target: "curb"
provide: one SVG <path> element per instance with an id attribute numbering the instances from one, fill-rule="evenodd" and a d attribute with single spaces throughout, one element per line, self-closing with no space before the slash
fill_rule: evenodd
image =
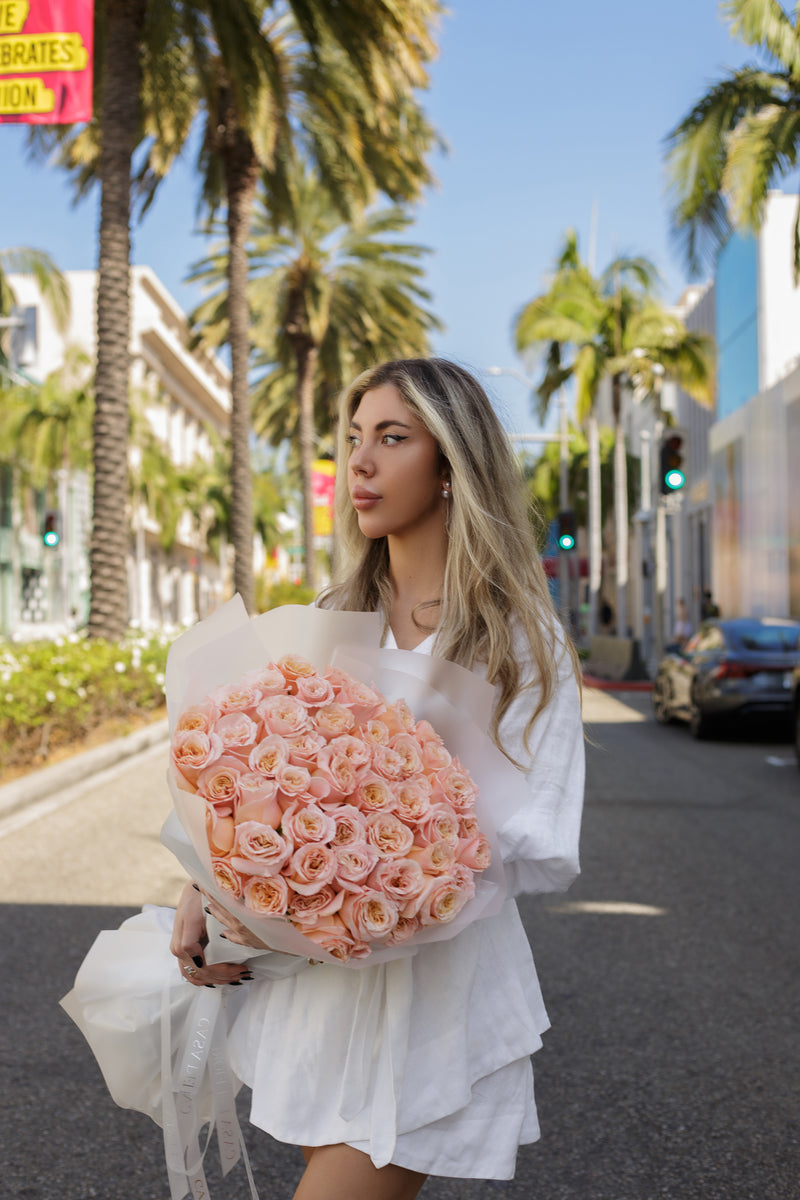
<path id="1" fill-rule="evenodd" d="M 0 817 L 8 816 L 26 806 L 83 781 L 92 776 L 168 739 L 168 720 L 165 718 L 132 733 L 73 756 L 61 762 L 44 767 L 8 784 L 0 787 Z"/>
<path id="2" fill-rule="evenodd" d="M 627 680 L 618 681 L 603 679 L 584 672 L 583 677 L 583 683 L 587 687 L 599 690 L 620 691 L 632 691 L 647 692 L 652 691 L 653 683 L 648 680 Z"/>

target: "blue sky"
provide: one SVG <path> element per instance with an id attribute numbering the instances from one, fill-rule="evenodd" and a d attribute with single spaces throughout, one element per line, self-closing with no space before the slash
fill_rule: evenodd
<path id="1" fill-rule="evenodd" d="M 567 227 L 577 228 L 583 252 L 588 253 L 593 205 L 597 210 L 596 267 L 601 268 L 617 252 L 651 256 L 664 277 L 663 299 L 676 301 L 688 279 L 669 239 L 661 139 L 713 80 L 748 57 L 748 52 L 729 37 L 716 0 L 673 0 L 667 7 L 642 0 L 574 0 L 569 4 L 539 0 L 452 0 L 440 32 L 441 51 L 424 104 L 450 148 L 434 165 L 439 185 L 419 206 L 414 238 L 432 249 L 428 264 L 428 284 L 446 331 L 436 337 L 435 350 L 478 371 L 492 365 L 521 367 L 512 350 L 511 325 L 520 306 L 540 291 Z M 96 265 L 97 202 L 91 199 L 74 208 L 63 176 L 54 168 L 28 163 L 22 127 L 0 126 L 4 167 L 0 201 L 0 246 L 29 245 L 48 250 L 62 269 L 90 268 Z M 193 234 L 196 188 L 189 161 L 168 178 L 151 212 L 134 232 L 134 262 L 150 264 L 183 307 L 190 309 L 198 294 L 183 282 L 190 264 L 203 254 L 203 241 Z M 534 430 L 525 388 L 511 378 L 487 381 L 511 430 Z"/>

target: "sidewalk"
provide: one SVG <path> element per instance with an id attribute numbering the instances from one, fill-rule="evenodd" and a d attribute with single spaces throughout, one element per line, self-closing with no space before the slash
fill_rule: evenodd
<path id="1" fill-rule="evenodd" d="M 127 735 L 73 756 L 58 763 L 40 769 L 0 787 L 0 819 L 8 816 L 33 803 L 54 795 L 162 742 L 166 745 L 168 740 L 168 722 L 165 718 Z"/>

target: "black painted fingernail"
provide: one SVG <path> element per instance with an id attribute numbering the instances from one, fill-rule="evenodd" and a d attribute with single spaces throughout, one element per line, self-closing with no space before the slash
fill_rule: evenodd
<path id="1" fill-rule="evenodd" d="M 210 907 L 206 906 L 204 908 L 204 912 L 209 915 L 213 915 L 211 911 Z"/>
<path id="2" fill-rule="evenodd" d="M 200 892 L 200 890 L 201 890 L 197 884 L 193 882 L 191 886 L 197 891 Z"/>
<path id="3" fill-rule="evenodd" d="M 246 973 L 248 974 L 243 974 L 240 978 L 243 980 L 248 980 L 248 981 L 253 979 L 253 975 L 250 973 Z"/>
<path id="4" fill-rule="evenodd" d="M 204 986 L 208 988 L 215 988 L 215 985 L 211 984 L 205 984 Z"/>
<path id="5" fill-rule="evenodd" d="M 197 968 L 202 968 L 204 964 L 202 956 L 193 956 L 192 960 Z"/>
<path id="6" fill-rule="evenodd" d="M 230 986 L 241 986 L 242 984 L 242 980 L 237 980 L 233 981 L 230 981 Z"/>

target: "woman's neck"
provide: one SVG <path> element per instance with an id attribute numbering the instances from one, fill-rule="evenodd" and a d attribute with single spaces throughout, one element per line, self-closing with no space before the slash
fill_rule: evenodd
<path id="1" fill-rule="evenodd" d="M 389 538 L 389 575 L 393 592 L 393 600 L 389 620 L 398 648 L 413 649 L 428 636 L 426 626 L 431 630 L 439 623 L 441 611 L 438 603 L 442 598 L 447 540 L 444 530 L 437 544 L 429 537 L 420 545 L 415 538 L 415 545 Z M 420 605 L 427 605 L 416 612 Z M 415 623 L 415 615 L 420 624 Z"/>

